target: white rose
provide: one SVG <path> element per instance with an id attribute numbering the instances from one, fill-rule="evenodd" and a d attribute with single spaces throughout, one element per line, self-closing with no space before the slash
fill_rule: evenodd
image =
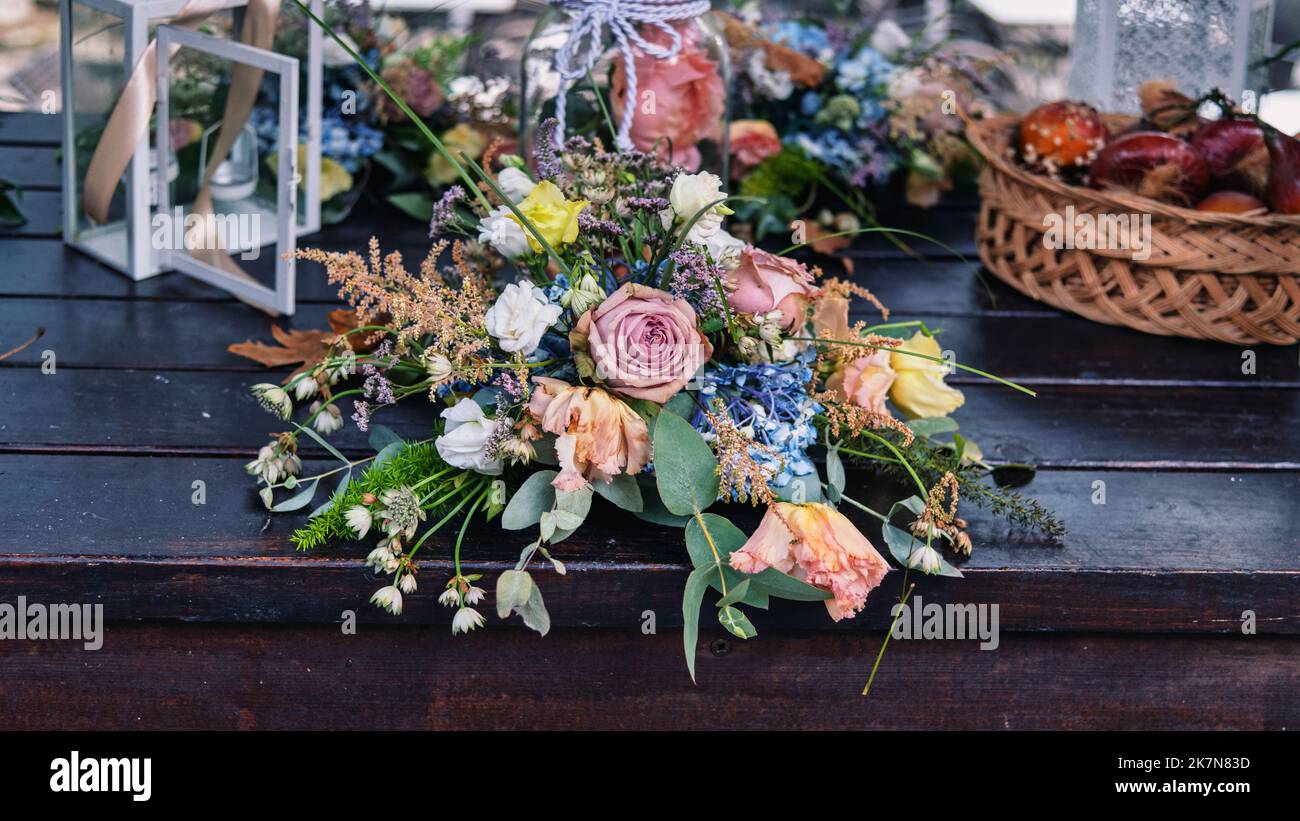
<path id="1" fill-rule="evenodd" d="M 509 353 L 531 354 L 538 346 L 545 331 L 558 320 L 562 312 L 562 307 L 549 303 L 544 293 L 529 281 L 508 284 L 495 303 L 486 313 L 485 326 L 489 335 L 496 339 L 501 349 Z"/>
<path id="2" fill-rule="evenodd" d="M 497 176 L 497 184 L 511 201 L 517 203 L 521 201 L 531 193 L 536 186 L 535 182 L 523 171 L 512 166 L 503 169 Z"/>
<path id="3" fill-rule="evenodd" d="M 766 67 L 766 55 L 760 48 L 751 55 L 748 65 L 748 72 L 752 81 L 763 96 L 778 101 L 788 99 L 793 92 L 794 86 L 791 75 L 785 70 L 772 71 Z"/>
<path id="4" fill-rule="evenodd" d="M 734 212 L 719 201 L 727 196 L 722 190 L 722 181 L 718 176 L 709 172 L 700 172 L 695 174 L 680 174 L 675 178 L 669 196 L 669 201 L 676 218 L 684 223 L 688 222 L 703 211 L 687 235 L 687 240 L 697 244 L 704 244 L 721 229 L 723 216 Z"/>
<path id="5" fill-rule="evenodd" d="M 443 460 L 454 467 L 471 470 L 488 475 L 499 475 L 503 469 L 501 460 L 489 457 L 486 450 L 496 427 L 496 421 L 486 417 L 480 405 L 471 398 L 463 398 L 457 404 L 442 411 L 441 416 L 446 422 L 444 434 L 435 440 L 436 449 Z"/>
<path id="6" fill-rule="evenodd" d="M 508 259 L 512 261 L 522 254 L 530 251 L 528 240 L 523 228 L 512 218 L 509 209 L 503 205 L 494 210 L 479 223 L 479 242 L 488 244 Z"/>
<path id="7" fill-rule="evenodd" d="M 724 229 L 719 229 L 704 243 L 710 255 L 714 261 L 726 268 L 733 269 L 739 265 L 742 251 L 747 244 Z"/>

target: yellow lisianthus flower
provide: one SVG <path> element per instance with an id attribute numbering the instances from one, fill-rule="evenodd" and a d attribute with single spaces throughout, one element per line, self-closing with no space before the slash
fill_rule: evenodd
<path id="1" fill-rule="evenodd" d="M 518 210 L 553 248 L 572 242 L 577 238 L 579 230 L 578 215 L 591 204 L 587 200 L 568 201 L 559 188 L 549 181 L 541 181 L 517 206 Z M 542 245 L 527 227 L 512 213 L 504 215 L 519 224 L 524 230 L 530 246 L 534 252 L 543 251 Z"/>
<path id="2" fill-rule="evenodd" d="M 890 391 L 890 399 L 908 418 L 924 418 L 945 416 L 964 404 L 964 395 L 958 390 L 944 384 L 945 367 L 944 363 L 907 354 L 900 351 L 909 351 L 938 359 L 943 357 L 937 340 L 918 331 L 914 336 L 892 352 L 890 363 L 897 375 Z"/>

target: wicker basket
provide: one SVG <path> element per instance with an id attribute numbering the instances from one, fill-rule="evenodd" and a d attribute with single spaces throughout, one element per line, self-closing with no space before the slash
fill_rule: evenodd
<path id="1" fill-rule="evenodd" d="M 1018 116 L 1001 116 L 967 124 L 968 139 L 988 162 L 980 176 L 981 205 L 976 239 L 982 263 L 996 276 L 1032 298 L 1099 322 L 1123 325 L 1153 334 L 1181 336 L 1240 344 L 1293 344 L 1300 339 L 1300 216 L 1263 215 L 1254 217 L 1200 212 L 1124 192 L 1100 191 L 1059 182 L 1024 170 L 1010 159 Z M 1140 261 L 1128 250 L 1056 250 L 1044 243 L 1047 214 L 1065 215 L 1068 205 L 1078 214 L 1151 214 L 1150 257 Z M 1122 117 L 1107 117 L 1112 131 L 1131 122 Z"/>

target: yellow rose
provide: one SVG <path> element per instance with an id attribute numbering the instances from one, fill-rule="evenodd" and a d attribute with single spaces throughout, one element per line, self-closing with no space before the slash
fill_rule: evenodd
<path id="1" fill-rule="evenodd" d="M 549 181 L 541 181 L 517 206 L 518 210 L 553 248 L 575 241 L 579 233 L 578 216 L 591 202 L 587 201 L 567 201 L 558 187 Z M 507 216 L 523 228 L 533 252 L 541 252 L 542 246 L 528 229 L 512 212 Z"/>
<path id="2" fill-rule="evenodd" d="M 942 363 L 901 352 L 909 351 L 938 359 L 942 359 L 942 352 L 936 340 L 918 332 L 891 353 L 891 365 L 897 375 L 889 393 L 891 400 L 908 418 L 921 418 L 946 416 L 964 403 L 964 395 L 958 390 L 947 386 L 943 381 L 946 366 Z"/>
<path id="3" fill-rule="evenodd" d="M 471 159 L 477 160 L 481 157 L 487 145 L 487 137 L 467 123 L 459 123 L 441 135 L 440 139 L 448 150 L 458 158 L 463 153 Z M 439 152 L 434 151 L 427 164 L 425 175 L 430 184 L 437 186 L 446 185 L 453 182 L 459 178 L 459 173 L 450 161 Z"/>

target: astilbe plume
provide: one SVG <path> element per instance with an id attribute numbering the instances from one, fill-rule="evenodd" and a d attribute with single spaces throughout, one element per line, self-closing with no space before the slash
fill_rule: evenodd
<path id="1" fill-rule="evenodd" d="M 382 256 L 377 239 L 370 239 L 368 262 L 355 252 L 325 252 L 318 249 L 297 250 L 297 257 L 324 264 L 329 282 L 340 286 L 339 296 L 349 302 L 360 317 L 388 316 L 396 354 L 405 352 L 413 341 L 426 340 L 425 353 L 446 356 L 456 376 L 477 383 L 487 380 L 492 372 L 483 354 L 488 339 L 483 320 L 496 295 L 478 268 L 468 261 L 464 244 L 442 241 L 434 244 L 415 275 L 407 271 L 399 251 Z M 451 270 L 459 282 L 450 285 L 438 270 L 437 261 L 450 246 L 453 263 Z"/>

